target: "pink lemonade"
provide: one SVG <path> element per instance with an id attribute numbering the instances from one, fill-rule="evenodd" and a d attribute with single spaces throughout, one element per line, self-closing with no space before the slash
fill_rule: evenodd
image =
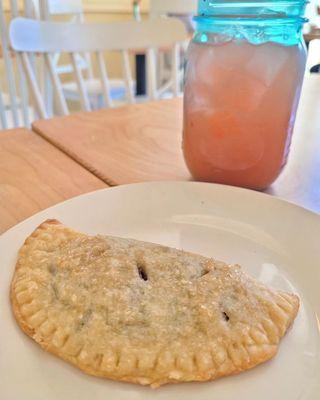
<path id="1" fill-rule="evenodd" d="M 183 146 L 186 163 L 194 178 L 203 181 L 214 182 L 259 189 L 267 188 L 278 176 L 286 162 L 303 80 L 305 64 L 305 50 L 302 44 L 286 46 L 271 42 L 255 45 L 244 40 L 236 41 L 231 40 L 225 43 L 211 44 L 191 43 L 186 73 L 186 82 L 184 102 L 184 141 Z"/>

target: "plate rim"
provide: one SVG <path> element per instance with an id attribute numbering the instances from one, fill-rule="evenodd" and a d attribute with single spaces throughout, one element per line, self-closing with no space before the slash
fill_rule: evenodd
<path id="1" fill-rule="evenodd" d="M 37 216 L 43 212 L 49 211 L 62 205 L 86 197 L 92 196 L 96 193 L 99 193 L 111 191 L 125 190 L 125 188 L 160 185 L 173 185 L 177 184 L 183 186 L 203 186 L 215 188 L 222 190 L 232 191 L 249 194 L 257 198 L 264 198 L 276 203 L 293 208 L 309 215 L 317 219 L 320 225 L 320 214 L 301 205 L 297 204 L 292 201 L 267 193 L 261 191 L 257 191 L 246 188 L 234 186 L 215 183 L 192 181 L 169 181 L 153 181 L 133 183 L 108 187 L 92 191 L 75 196 L 57 203 L 49 207 L 43 209 L 28 217 L 1 233 L 0 237 L 0 241 L 4 239 L 7 235 L 11 234 L 13 230 L 17 229 L 21 226 Z"/>

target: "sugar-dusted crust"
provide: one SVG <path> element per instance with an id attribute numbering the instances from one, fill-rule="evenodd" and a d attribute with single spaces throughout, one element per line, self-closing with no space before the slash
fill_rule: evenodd
<path id="1" fill-rule="evenodd" d="M 299 307 L 299 299 L 295 295 L 271 290 L 242 272 L 240 266 L 232 266 L 197 255 L 157 245 L 126 239 L 98 236 L 92 237 L 74 231 L 53 220 L 48 220 L 38 227 L 21 248 L 11 288 L 11 301 L 15 317 L 22 330 L 45 349 L 92 375 L 156 387 L 169 382 L 205 381 L 247 370 L 271 358 L 276 354 L 280 341 L 295 318 Z"/>

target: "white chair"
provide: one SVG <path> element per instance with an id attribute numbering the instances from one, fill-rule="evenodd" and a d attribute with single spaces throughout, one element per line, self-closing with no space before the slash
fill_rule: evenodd
<path id="1" fill-rule="evenodd" d="M 33 0 L 34 7 L 37 11 L 37 19 L 44 20 L 48 21 L 55 17 L 64 16 L 69 16 L 69 22 L 84 22 L 84 15 L 83 11 L 82 0 Z M 79 54 L 78 59 L 79 66 L 82 70 L 86 70 L 88 80 L 93 77 L 91 61 L 89 56 L 81 57 Z M 59 54 L 56 54 L 53 61 L 57 64 L 57 70 L 58 74 L 68 73 L 72 72 L 72 65 L 58 65 L 60 56 Z"/>
<path id="2" fill-rule="evenodd" d="M 150 0 L 149 5 L 149 15 L 151 19 L 162 17 L 170 17 L 179 18 L 185 25 L 191 37 L 193 31 L 192 18 L 197 12 L 198 0 Z M 158 61 L 159 61 L 158 81 L 162 84 L 162 92 L 166 92 L 171 87 L 170 74 L 170 60 L 165 51 L 159 53 Z M 182 53 L 182 57 L 184 57 L 190 40 L 186 40 L 181 47 Z M 182 82 L 184 73 L 183 68 L 183 62 L 179 72 L 180 80 Z"/>
<path id="3" fill-rule="evenodd" d="M 46 63 L 49 70 L 61 113 L 65 115 L 69 112 L 63 93 L 61 82 L 52 62 L 52 53 L 66 53 L 70 54 L 80 96 L 82 109 L 87 111 L 91 110 L 88 94 L 81 71 L 76 61 L 76 54 L 86 52 L 95 53 L 97 60 L 103 91 L 105 106 L 113 106 L 110 94 L 110 86 L 105 64 L 104 51 L 121 51 L 123 62 L 124 76 L 129 103 L 133 103 L 135 99 L 132 87 L 132 78 L 129 60 L 129 49 L 146 49 L 148 62 L 148 73 L 150 85 L 149 90 L 151 100 L 157 98 L 155 55 L 154 48 L 165 47 L 172 47 L 172 74 L 174 82 L 178 80 L 179 53 L 177 49 L 180 43 L 186 40 L 187 34 L 185 27 L 179 20 L 169 19 L 150 20 L 141 22 L 123 22 L 104 24 L 74 23 L 44 22 L 21 18 L 17 18 L 10 23 L 10 38 L 12 48 L 21 55 L 24 67 L 27 74 L 38 111 L 42 118 L 47 118 L 48 114 L 31 65 L 29 55 L 34 52 L 43 54 Z M 175 94 L 178 94 L 178 85 L 175 85 Z"/>
<path id="4" fill-rule="evenodd" d="M 32 0 L 36 3 L 39 3 L 39 19 L 44 20 L 52 20 L 56 17 L 62 16 L 69 17 L 71 23 L 78 22 L 85 22 L 82 0 Z M 100 80 L 94 78 L 92 62 L 90 54 L 76 54 L 78 64 L 84 76 L 84 84 L 87 89 L 90 103 L 93 108 L 100 108 L 103 103 L 103 91 Z M 112 99 L 122 99 L 125 97 L 126 89 L 125 82 L 121 79 L 109 79 L 110 89 L 110 95 Z M 79 94 L 77 88 L 77 82 L 73 80 L 67 80 L 65 78 L 62 84 L 64 94 L 67 100 L 78 102 L 80 101 Z M 60 55 L 56 54 L 53 59 L 53 62 L 59 75 L 71 74 L 73 70 L 72 65 L 59 63 Z"/>
<path id="5" fill-rule="evenodd" d="M 84 17 L 82 4 L 82 0 L 32 0 L 35 11 L 35 18 L 41 20 L 50 20 L 56 17 L 68 17 L 68 22 L 84 22 Z M 45 94 L 47 107 L 51 114 L 53 113 L 53 95 L 48 72 L 44 64 L 42 67 L 42 90 Z M 81 69 L 85 75 L 85 82 L 87 86 L 89 81 L 93 79 L 91 61 L 88 55 L 77 55 L 77 61 Z M 52 60 L 58 74 L 61 75 L 72 73 L 72 64 L 60 64 L 60 55 L 58 53 L 54 55 Z M 78 101 L 80 100 L 75 87 L 76 85 L 74 81 L 66 83 L 66 87 L 64 89 L 67 99 Z"/>
<path id="6" fill-rule="evenodd" d="M 7 20 L 5 14 L 5 7 L 10 17 L 16 17 L 19 15 L 18 0 L 12 0 L 5 2 L 0 0 L 0 61 L 3 72 L 0 77 L 0 129 L 4 129 L 30 125 L 30 120 L 34 118 L 34 113 L 29 104 L 28 90 L 20 56 L 12 54 L 9 44 L 8 29 Z M 32 5 L 30 1 L 24 0 L 24 8 L 22 11 L 25 16 L 31 16 L 32 10 Z"/>

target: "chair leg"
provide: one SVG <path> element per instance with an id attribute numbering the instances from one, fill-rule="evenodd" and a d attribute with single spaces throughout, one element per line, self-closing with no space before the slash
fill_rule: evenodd
<path id="1" fill-rule="evenodd" d="M 130 104 L 134 103 L 135 101 L 133 90 L 133 80 L 131 74 L 131 70 L 129 58 L 129 55 L 127 51 L 122 51 L 123 68 L 126 85 L 127 90 L 128 100 Z"/>

